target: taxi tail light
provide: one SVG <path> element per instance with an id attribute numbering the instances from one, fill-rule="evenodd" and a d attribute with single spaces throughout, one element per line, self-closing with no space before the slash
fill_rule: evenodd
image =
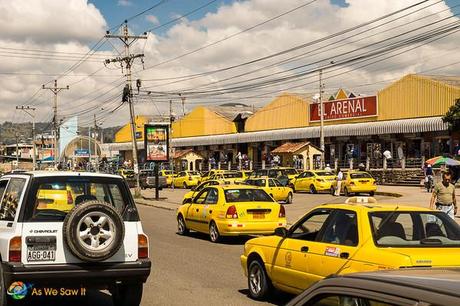
<path id="1" fill-rule="evenodd" d="M 70 190 L 67 190 L 67 204 L 73 204 L 74 201 Z"/>
<path id="2" fill-rule="evenodd" d="M 285 209 L 283 205 L 280 205 L 279 218 L 285 218 Z"/>
<path id="3" fill-rule="evenodd" d="M 148 253 L 149 255 L 148 248 L 148 238 L 147 236 L 143 234 L 139 234 L 138 237 L 138 258 L 140 259 L 144 258 L 148 258 Z"/>
<path id="4" fill-rule="evenodd" d="M 189 180 L 191 181 L 192 180 L 192 176 L 189 176 L 188 179 Z"/>
<path id="5" fill-rule="evenodd" d="M 236 206 L 232 205 L 233 206 L 228 207 L 226 214 L 226 218 L 237 219 L 238 217 Z"/>
<path id="6" fill-rule="evenodd" d="M 21 251 L 22 241 L 21 236 L 16 236 L 11 239 L 9 245 L 9 254 L 8 259 L 9 257 L 9 262 L 21 262 Z"/>

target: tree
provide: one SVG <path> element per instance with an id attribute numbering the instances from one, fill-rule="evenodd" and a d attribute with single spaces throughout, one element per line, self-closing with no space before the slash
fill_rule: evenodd
<path id="1" fill-rule="evenodd" d="M 460 99 L 457 99 L 455 104 L 451 106 L 447 112 L 442 118 L 443 122 L 447 123 L 449 124 L 449 128 L 453 131 L 459 131 L 460 129 Z"/>

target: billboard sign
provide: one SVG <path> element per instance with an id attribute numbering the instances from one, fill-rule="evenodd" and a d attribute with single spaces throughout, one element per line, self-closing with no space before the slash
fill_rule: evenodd
<path id="1" fill-rule="evenodd" d="M 146 155 L 146 161 L 155 162 L 164 162 L 169 161 L 169 125 L 152 125 L 146 124 L 144 127 L 144 135 L 146 135 L 144 140 Z"/>
<path id="2" fill-rule="evenodd" d="M 90 153 L 89 155 L 89 149 L 77 149 L 74 151 L 74 155 L 77 157 L 89 157 Z"/>
<path id="3" fill-rule="evenodd" d="M 377 116 L 377 96 L 368 96 L 366 97 L 358 97 L 339 100 L 327 101 L 323 101 L 324 113 L 324 120 L 333 120 L 352 119 L 366 117 Z M 319 102 L 314 104 L 310 104 L 310 122 L 320 121 L 320 111 Z"/>

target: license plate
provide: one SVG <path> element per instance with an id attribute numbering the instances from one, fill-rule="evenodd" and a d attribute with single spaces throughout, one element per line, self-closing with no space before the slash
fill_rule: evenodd
<path id="1" fill-rule="evenodd" d="M 265 219 L 265 214 L 263 213 L 253 213 L 253 219 Z"/>
<path id="2" fill-rule="evenodd" d="M 29 246 L 27 249 L 27 259 L 29 262 L 50 261 L 55 261 L 56 249 L 56 247 L 51 245 L 40 245 L 36 246 Z"/>

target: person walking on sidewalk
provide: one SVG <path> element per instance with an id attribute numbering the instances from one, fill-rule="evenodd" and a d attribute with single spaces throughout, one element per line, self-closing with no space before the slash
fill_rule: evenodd
<path id="1" fill-rule="evenodd" d="M 436 209 L 444 212 L 449 215 L 453 220 L 457 211 L 457 206 L 455 192 L 455 186 L 451 183 L 452 177 L 450 173 L 444 172 L 442 175 L 442 182 L 438 182 L 435 186 L 431 199 L 430 204 L 430 209 Z"/>
<path id="2" fill-rule="evenodd" d="M 339 167 L 337 170 L 337 176 L 336 181 L 337 179 L 337 184 L 334 196 L 340 196 L 341 188 L 343 177 L 343 173 Z"/>

